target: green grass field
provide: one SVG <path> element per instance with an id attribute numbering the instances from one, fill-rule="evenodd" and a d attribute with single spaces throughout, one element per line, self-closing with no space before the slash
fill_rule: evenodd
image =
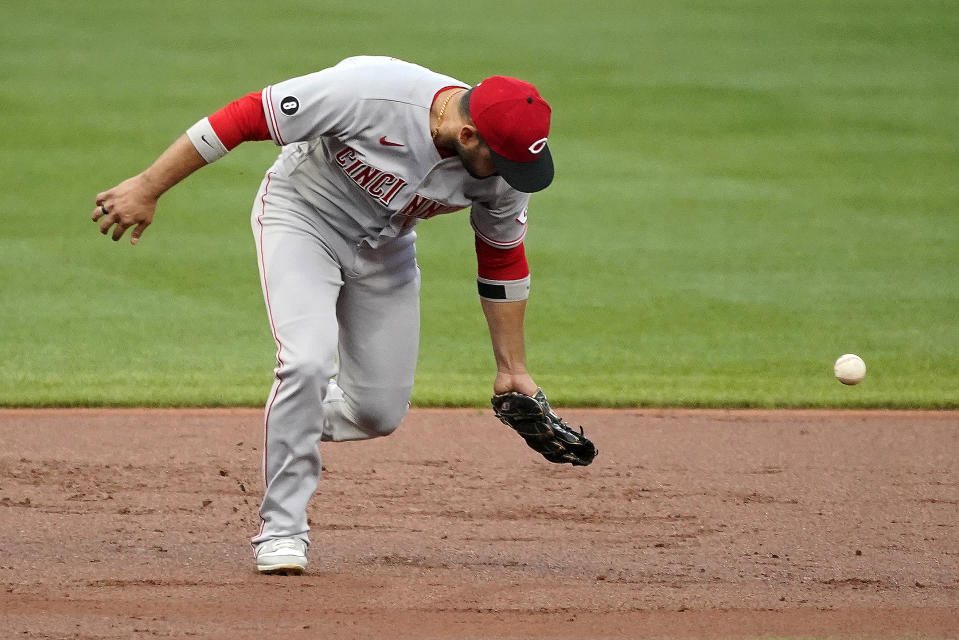
<path id="1" fill-rule="evenodd" d="M 573 0 L 487 3 L 385 2 L 70 2 L 43 0 L 4 6 L 0 30 L 3 124 L 0 256 L 0 405 L 260 405 L 271 382 L 274 350 L 261 301 L 248 219 L 253 194 L 277 149 L 268 143 L 247 144 L 163 197 L 156 221 L 137 248 L 100 237 L 89 217 L 95 194 L 140 170 L 193 122 L 239 95 L 360 53 L 388 54 L 416 61 L 473 83 L 492 73 L 519 76 L 534 81 L 555 109 L 551 144 L 558 169 L 554 186 L 534 198 L 527 246 L 534 282 L 527 320 L 530 369 L 557 405 L 959 408 L 959 14 L 953 2 L 616 1 L 587 6 Z M 464 213 L 428 221 L 419 227 L 419 255 L 423 273 L 423 336 L 414 405 L 486 405 L 494 368 L 477 296 L 471 232 Z M 861 354 L 870 368 L 866 382 L 846 388 L 831 378 L 832 361 L 846 351 Z"/>

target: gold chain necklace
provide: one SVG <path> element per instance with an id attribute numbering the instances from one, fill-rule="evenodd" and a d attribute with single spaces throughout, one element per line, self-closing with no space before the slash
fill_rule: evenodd
<path id="1" fill-rule="evenodd" d="M 446 99 L 439 113 L 437 118 L 437 122 L 436 126 L 431 133 L 431 137 L 435 140 L 436 136 L 437 136 L 439 131 L 440 125 L 444 116 L 449 103 L 453 96 L 463 92 L 464 90 L 459 91 L 454 91 L 449 94 Z"/>

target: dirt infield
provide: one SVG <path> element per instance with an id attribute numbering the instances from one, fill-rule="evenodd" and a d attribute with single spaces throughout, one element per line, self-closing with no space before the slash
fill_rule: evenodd
<path id="1" fill-rule="evenodd" d="M 586 424 L 601 453 L 589 468 L 550 465 L 484 411 L 414 410 L 396 434 L 377 441 L 323 445 L 325 476 L 311 506 L 311 567 L 304 577 L 256 576 L 248 540 L 256 528 L 260 488 L 261 412 L 250 410 L 1 411 L 0 418 L 0 638 L 459 638 L 860 638 L 959 638 L 959 412 L 564 411 L 568 420 Z"/>

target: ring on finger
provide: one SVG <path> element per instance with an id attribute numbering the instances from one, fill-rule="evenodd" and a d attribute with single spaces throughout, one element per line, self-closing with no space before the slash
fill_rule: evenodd
<path id="1" fill-rule="evenodd" d="M 109 215 L 109 211 L 106 208 L 104 204 L 101 204 L 99 208 L 103 215 Z"/>

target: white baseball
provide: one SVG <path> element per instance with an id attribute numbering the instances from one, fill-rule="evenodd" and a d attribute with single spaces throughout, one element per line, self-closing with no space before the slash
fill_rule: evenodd
<path id="1" fill-rule="evenodd" d="M 837 380 L 846 385 L 853 385 L 857 384 L 863 380 L 866 374 L 866 366 L 863 360 L 858 355 L 852 354 L 844 354 L 837 359 L 834 365 L 834 374 Z"/>

